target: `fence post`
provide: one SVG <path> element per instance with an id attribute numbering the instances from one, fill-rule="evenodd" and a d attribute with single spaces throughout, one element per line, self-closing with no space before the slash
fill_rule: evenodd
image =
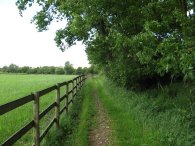
<path id="1" fill-rule="evenodd" d="M 83 79 L 84 75 L 82 75 L 81 78 L 81 87 L 83 87 Z"/>
<path id="2" fill-rule="evenodd" d="M 74 85 L 74 80 L 72 80 L 72 85 L 73 89 L 72 87 L 73 94 L 72 92 L 73 96 L 72 97 L 74 98 L 75 93 L 74 89 L 75 90 L 74 88 L 75 84 Z"/>
<path id="3" fill-rule="evenodd" d="M 79 76 L 79 88 L 81 91 L 81 76 Z"/>
<path id="4" fill-rule="evenodd" d="M 83 78 L 84 82 L 84 84 L 87 78 L 87 76 L 85 75 L 83 76 L 84 80 Z"/>
<path id="5" fill-rule="evenodd" d="M 84 75 L 82 75 L 81 80 L 81 88 L 83 86 L 84 82 Z"/>
<path id="6" fill-rule="evenodd" d="M 78 87 L 78 92 L 80 89 L 79 85 L 80 81 L 80 75 L 78 78 L 78 83 L 77 81 Z"/>
<path id="7" fill-rule="evenodd" d="M 75 78 L 75 94 L 77 94 L 77 83 L 76 82 L 77 80 Z"/>
<path id="8" fill-rule="evenodd" d="M 68 113 L 68 108 L 69 96 L 68 91 L 69 93 L 69 83 L 67 81 L 66 88 L 66 97 L 67 95 L 66 100 L 66 113 Z"/>
<path id="9" fill-rule="evenodd" d="M 59 84 L 56 84 L 57 89 L 56 90 L 56 108 L 55 112 L 56 124 L 56 128 L 58 129 L 59 128 L 60 114 L 60 88 Z"/>
<path id="10" fill-rule="evenodd" d="M 76 93 L 78 89 L 78 84 L 77 86 L 78 82 L 78 76 L 76 79 Z"/>
<path id="11" fill-rule="evenodd" d="M 71 98 L 72 102 L 73 104 L 74 92 L 74 80 L 72 80 L 72 100 Z"/>
<path id="12" fill-rule="evenodd" d="M 34 142 L 34 146 L 40 146 L 40 138 L 39 140 L 40 135 L 39 120 L 39 109 L 40 111 L 39 107 L 40 109 L 39 102 L 39 95 L 36 91 L 36 93 L 33 93 L 34 97 L 33 113 L 34 124 L 33 133 Z"/>
<path id="13" fill-rule="evenodd" d="M 80 87 L 82 87 L 82 76 L 81 74 L 80 81 Z"/>

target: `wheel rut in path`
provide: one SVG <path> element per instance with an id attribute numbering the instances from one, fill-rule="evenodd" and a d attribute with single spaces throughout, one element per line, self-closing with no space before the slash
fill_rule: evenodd
<path id="1" fill-rule="evenodd" d="M 111 122 L 108 116 L 108 115 L 105 110 L 95 90 L 93 93 L 93 96 L 95 105 L 96 115 L 94 117 L 96 122 L 95 126 L 91 129 L 89 136 L 89 138 L 90 146 L 106 146 L 111 145 L 111 135 L 110 122 Z"/>

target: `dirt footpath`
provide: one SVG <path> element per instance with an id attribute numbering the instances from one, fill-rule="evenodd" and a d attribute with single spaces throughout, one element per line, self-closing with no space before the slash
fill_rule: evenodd
<path id="1" fill-rule="evenodd" d="M 93 117 L 96 119 L 93 119 L 97 122 L 96 124 L 90 132 L 89 138 L 90 144 L 92 146 L 107 146 L 111 145 L 111 133 L 110 124 L 110 120 L 98 96 L 96 92 L 94 90 L 93 96 L 95 105 L 96 115 Z"/>

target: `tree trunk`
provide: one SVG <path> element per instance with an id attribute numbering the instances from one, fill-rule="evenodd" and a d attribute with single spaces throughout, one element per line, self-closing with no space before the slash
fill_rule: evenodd
<path id="1" fill-rule="evenodd" d="M 185 14 L 187 16 L 188 7 L 187 0 L 179 0 L 179 2 L 181 9 Z"/>

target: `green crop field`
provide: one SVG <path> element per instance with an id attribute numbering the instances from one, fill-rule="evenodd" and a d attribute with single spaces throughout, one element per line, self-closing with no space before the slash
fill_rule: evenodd
<path id="1" fill-rule="evenodd" d="M 0 74 L 0 105 L 4 104 L 30 94 L 32 92 L 38 91 L 53 85 L 57 83 L 63 82 L 67 80 L 69 80 L 75 77 L 76 76 L 70 75 L 38 75 L 6 74 Z M 4 115 L 0 116 L 0 144 L 6 139 L 13 134 L 23 126 L 32 120 L 32 116 L 33 116 L 32 112 L 33 106 L 32 102 L 29 103 L 23 106 Z M 55 97 L 56 97 L 55 91 L 41 97 L 40 104 L 40 110 L 42 111 L 49 105 L 55 101 Z M 28 145 L 32 145 L 32 130 L 30 130 L 25 136 L 16 143 L 16 145 L 21 146 Z M 44 117 L 41 121 L 40 125 L 41 127 L 41 131 L 43 131 L 46 127 L 54 115 L 54 110 L 52 110 L 49 115 Z M 61 90 L 61 94 L 65 94 L 65 87 L 63 88 L 62 86 Z"/>

